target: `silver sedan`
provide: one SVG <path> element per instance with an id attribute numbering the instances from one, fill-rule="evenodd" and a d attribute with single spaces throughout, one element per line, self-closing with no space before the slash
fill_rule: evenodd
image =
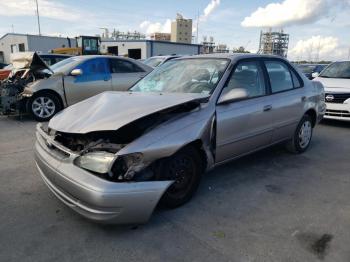
<path id="1" fill-rule="evenodd" d="M 300 154 L 309 147 L 313 129 L 325 112 L 324 91 L 321 83 L 310 81 L 285 59 L 272 56 L 238 54 L 231 55 L 193 56 L 173 60 L 156 69 L 126 92 L 105 92 L 74 105 L 57 114 L 49 123 L 47 129 L 38 124 L 36 136 L 35 156 L 38 169 L 44 181 L 54 194 L 67 205 L 85 217 L 100 222 L 121 224 L 146 223 L 157 204 L 172 208 L 177 207 L 189 201 L 198 188 L 202 174 L 206 171 L 226 162 L 277 143 L 285 142 L 289 150 Z"/>

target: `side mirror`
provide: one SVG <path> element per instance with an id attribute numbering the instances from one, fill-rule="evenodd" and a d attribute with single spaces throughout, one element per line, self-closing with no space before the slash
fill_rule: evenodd
<path id="1" fill-rule="evenodd" d="M 73 69 L 70 74 L 70 75 L 75 76 L 79 76 L 83 74 L 83 71 L 80 69 Z"/>
<path id="2" fill-rule="evenodd" d="M 312 78 L 315 78 L 319 76 L 321 74 L 317 72 L 313 72 L 315 73 L 312 73 Z"/>
<path id="3" fill-rule="evenodd" d="M 249 95 L 247 91 L 245 89 L 241 88 L 235 88 L 230 90 L 225 93 L 221 94 L 221 95 L 218 101 L 218 104 L 224 104 L 236 101 L 245 99 L 249 97 Z"/>

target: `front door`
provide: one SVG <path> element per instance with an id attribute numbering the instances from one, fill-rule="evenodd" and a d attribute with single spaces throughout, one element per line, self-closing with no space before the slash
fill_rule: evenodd
<path id="1" fill-rule="evenodd" d="M 226 104 L 218 105 L 216 111 L 217 116 L 216 155 L 216 162 L 219 163 L 242 155 L 266 146 L 271 142 L 273 130 L 273 120 L 271 116 L 271 103 L 270 98 L 267 94 L 267 88 L 261 64 L 259 61 L 252 60 L 248 61 L 239 62 L 223 90 L 222 95 L 232 89 L 237 88 L 244 89 L 247 93 L 248 97 L 240 101 L 236 101 Z"/>
<path id="2" fill-rule="evenodd" d="M 112 88 L 111 74 L 108 67 L 107 59 L 102 57 L 100 58 L 94 58 L 83 62 L 74 69 L 81 69 L 82 73 L 81 75 L 75 76 L 69 75 L 64 77 L 64 84 L 65 92 L 68 104 L 71 105 L 105 91 L 109 91 L 113 89 Z"/>

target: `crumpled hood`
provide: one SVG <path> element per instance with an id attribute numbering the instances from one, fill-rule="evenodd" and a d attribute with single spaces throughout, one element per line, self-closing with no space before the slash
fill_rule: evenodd
<path id="1" fill-rule="evenodd" d="M 350 92 L 350 79 L 334 78 L 328 78 L 318 77 L 314 79 L 314 81 L 318 81 L 322 83 L 324 85 L 326 93 L 327 92 L 335 92 L 339 93 L 346 92 Z"/>
<path id="2" fill-rule="evenodd" d="M 169 93 L 165 94 L 156 93 L 124 92 L 108 91 L 95 96 L 78 103 L 67 108 L 63 111 L 57 114 L 49 123 L 50 128 L 61 132 L 72 133 L 79 133 L 83 134 L 95 131 L 109 131 L 116 130 L 136 120 L 151 114 L 182 104 L 193 101 L 199 101 L 208 98 L 208 95 L 202 94 Z"/>
<path id="3" fill-rule="evenodd" d="M 47 70 L 51 71 L 50 67 L 44 62 L 36 52 L 18 52 L 11 54 L 11 55 L 10 59 L 13 66 L 13 69 L 23 69 L 27 68 L 32 70 L 34 71 L 47 69 Z"/>

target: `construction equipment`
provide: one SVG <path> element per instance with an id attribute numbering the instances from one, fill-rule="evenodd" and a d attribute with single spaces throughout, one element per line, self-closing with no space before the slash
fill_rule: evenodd
<path id="1" fill-rule="evenodd" d="M 96 36 L 78 36 L 80 37 L 76 37 L 76 47 L 71 47 L 69 41 L 69 47 L 56 48 L 56 49 L 51 50 L 52 53 L 57 54 L 81 55 L 95 55 L 100 54 L 99 45 L 100 47 L 100 37 Z"/>

